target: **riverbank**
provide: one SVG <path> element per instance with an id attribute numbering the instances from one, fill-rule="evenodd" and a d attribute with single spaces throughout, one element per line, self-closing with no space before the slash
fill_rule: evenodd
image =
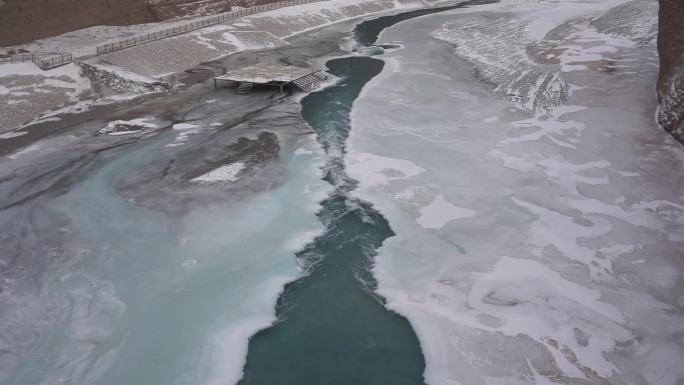
<path id="1" fill-rule="evenodd" d="M 287 46 L 290 38 L 317 28 L 373 14 L 429 6 L 425 3 L 414 0 L 358 0 L 350 1 L 329 0 L 324 2 L 301 5 L 268 11 L 159 40 L 151 41 L 122 50 L 95 56 L 95 47 L 119 39 L 129 38 L 191 22 L 192 20 L 114 27 L 99 26 L 77 31 L 19 46 L 4 48 L 13 51 L 39 53 L 69 52 L 74 54 L 75 62 L 52 70 L 40 71 L 31 63 L 1 65 L 0 72 L 0 112 L 5 118 L 0 124 L 0 134 L 45 120 L 56 121 L 63 115 L 78 113 L 110 104 L 120 104 L 121 100 L 136 103 L 176 87 L 177 92 L 205 79 L 185 76 L 185 72 L 203 63 L 214 62 L 214 70 L 225 71 L 225 66 L 215 66 L 219 59 L 241 52 L 252 52 L 252 61 L 255 54 Z M 11 135 L 19 136 L 21 131 Z"/>
<path id="2" fill-rule="evenodd" d="M 185 70 L 169 76 L 175 86 L 172 92 L 152 92 L 148 89 L 125 84 L 121 87 L 110 87 L 100 84 L 101 80 L 84 77 L 76 65 L 55 69 L 46 78 L 42 72 L 35 70 L 22 77 L 3 77 L 10 83 L 5 83 L 9 90 L 4 109 L 7 117 L 4 124 L 14 125 L 23 119 L 55 104 L 55 99 L 45 104 L 38 103 L 33 109 L 23 109 L 22 105 L 33 101 L 25 87 L 33 88 L 42 86 L 31 83 L 41 79 L 50 84 L 49 91 L 54 90 L 60 94 L 58 101 L 60 105 L 65 97 L 72 97 L 67 106 L 41 115 L 33 121 L 0 137 L 0 154 L 5 155 L 34 143 L 40 139 L 67 132 L 72 127 L 87 123 L 92 120 L 101 120 L 105 126 L 108 120 L 119 120 L 138 115 L 143 111 L 172 105 L 186 97 L 182 94 L 192 95 L 212 93 L 220 93 L 227 97 L 237 98 L 239 102 L 253 103 L 256 108 L 265 108 L 267 104 L 256 102 L 249 97 L 235 95 L 228 89 L 212 90 L 208 80 L 229 68 L 248 60 L 253 60 L 257 56 L 268 57 L 275 62 L 305 67 L 310 65 L 309 61 L 327 56 L 341 54 L 340 43 L 344 43 L 345 35 L 358 21 L 349 20 L 317 31 L 288 38 L 288 45 L 280 48 L 253 49 L 246 52 L 235 53 L 214 61 L 191 66 Z M 29 98 L 18 101 L 10 97 L 16 91 L 19 98 Z M 42 98 L 48 99 L 51 94 L 41 92 Z M 15 83 L 24 87 L 14 90 Z M 325 60 L 318 60 L 317 66 Z M 16 118 L 14 112 L 21 112 Z M 26 67 L 32 64 L 21 64 Z M 92 94 L 100 95 L 101 99 Z"/>
<path id="3" fill-rule="evenodd" d="M 0 193 L 4 204 L 0 210 L 2 270 L 0 336 L 6 342 L 0 362 L 0 380 L 10 384 L 91 383 L 101 385 L 128 383 L 166 383 L 209 384 L 240 380 L 249 336 L 275 322 L 275 302 L 286 283 L 303 275 L 303 267 L 294 255 L 324 230 L 316 215 L 331 186 L 321 180 L 323 152 L 300 115 L 297 99 L 262 91 L 239 97 L 204 82 L 179 93 L 154 98 L 117 110 L 93 110 L 77 115 L 31 143 L 9 148 L 0 163 Z M 294 62 L 346 54 L 339 44 L 349 39 L 355 21 L 316 31 L 316 39 L 300 35 L 271 57 Z M 5 140 L 20 140 L 31 134 Z M 212 68 L 198 67 L 199 73 Z"/>
<path id="4" fill-rule="evenodd" d="M 140 383 L 206 383 L 234 376 L 236 382 L 244 361 L 248 336 L 274 322 L 275 301 L 284 284 L 301 274 L 294 253 L 321 230 L 315 214 L 328 188 L 320 179 L 321 153 L 293 98 L 282 98 L 271 92 L 256 92 L 242 97 L 204 82 L 175 94 L 159 96 L 122 109 L 93 110 L 42 126 L 51 130 L 3 140 L 5 155 L 0 161 L 1 226 L 4 236 L 1 248 L 0 337 L 5 342 L 0 364 L 0 382 L 14 384 L 96 383 L 101 384 Z M 337 53 L 345 33 L 334 28 L 318 31 L 318 42 L 314 47 L 304 39 L 280 51 L 281 56 L 302 62 L 306 57 Z"/>

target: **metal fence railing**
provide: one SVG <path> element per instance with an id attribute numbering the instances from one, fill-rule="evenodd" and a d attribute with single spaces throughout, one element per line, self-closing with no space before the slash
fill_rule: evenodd
<path id="1" fill-rule="evenodd" d="M 56 67 L 72 61 L 72 54 L 69 53 L 54 55 L 23 53 L 0 57 L 0 63 L 11 63 L 32 62 L 42 69 L 44 70 Z"/>
<path id="2" fill-rule="evenodd" d="M 327 0 L 288 0 L 279 2 L 242 9 L 236 11 L 224 13 L 214 16 L 204 18 L 185 24 L 163 30 L 105 44 L 96 47 L 97 55 L 99 55 L 123 49 L 151 41 L 158 40 L 196 30 L 209 26 L 240 18 L 246 16 L 286 7 L 323 1 Z"/>
<path id="3" fill-rule="evenodd" d="M 209 26 L 218 24 L 250 15 L 261 13 L 272 10 L 287 7 L 324 1 L 327 0 L 288 0 L 279 2 L 242 9 L 235 11 L 204 18 L 185 24 L 162 30 L 114 42 L 101 45 L 96 47 L 97 55 L 108 53 L 144 43 L 169 37 L 200 29 Z M 48 54 L 19 53 L 14 55 L 0 56 L 0 64 L 7 63 L 11 63 L 32 62 L 42 69 L 45 70 L 63 65 L 73 61 L 72 54 L 68 53 L 52 55 Z"/>
<path id="4" fill-rule="evenodd" d="M 34 55 L 35 54 L 27 53 L 19 53 L 21 54 L 17 54 L 6 56 L 4 56 L 0 57 L 0 63 L 12 63 L 29 62 L 33 61 Z"/>

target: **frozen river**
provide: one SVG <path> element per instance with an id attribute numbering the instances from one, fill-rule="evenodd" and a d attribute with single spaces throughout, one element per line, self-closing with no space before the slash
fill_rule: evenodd
<path id="1" fill-rule="evenodd" d="M 386 221 L 366 203 L 349 196 L 356 183 L 345 175 L 343 157 L 351 106 L 366 82 L 382 70 L 383 61 L 367 58 L 348 58 L 330 62 L 330 72 L 349 80 L 305 99 L 301 115 L 298 102 L 264 92 L 238 97 L 204 84 L 183 92 L 73 124 L 65 134 L 49 136 L 7 156 L 2 162 L 2 261 L 0 381 L 10 384 L 231 384 L 242 380 L 249 337 L 276 321 L 276 307 L 281 321 L 253 339 L 243 383 L 272 383 L 273 377 L 288 383 L 352 380 L 361 383 L 421 384 L 425 364 L 416 337 L 406 319 L 384 308 L 370 271 L 376 248 L 392 233 Z M 321 33 L 313 51 L 306 36 L 279 53 L 291 61 L 305 55 L 334 53 L 341 35 L 333 30 Z M 382 27 L 416 15 L 406 15 L 382 20 L 366 39 L 373 40 Z M 292 282 L 276 305 L 276 300 L 287 282 Z"/>
<path id="2" fill-rule="evenodd" d="M 682 267 L 684 251 L 684 150 L 653 124 L 653 88 L 657 70 L 648 1 L 584 0 L 542 3 L 516 0 L 501 4 L 486 4 L 433 13 L 430 9 L 367 21 L 348 34 L 331 27 L 296 39 L 271 54 L 295 63 L 309 56 L 328 57 L 327 70 L 340 81 L 299 101 L 258 91 L 243 97 L 205 84 L 75 124 L 62 134 L 49 136 L 0 160 L 0 383 L 15 385 L 95 384 L 100 385 L 251 385 L 390 384 L 423 385 L 616 384 L 680 385 L 684 378 L 684 307 Z M 352 34 L 361 45 L 357 53 L 343 52 Z"/>
<path id="3" fill-rule="evenodd" d="M 407 21 L 384 31 L 378 43 L 402 45 L 380 56 L 386 62 L 383 72 L 368 84 L 354 106 L 346 162 L 349 175 L 360 182 L 354 195 L 372 203 L 397 233 L 382 245 L 374 269 L 379 294 L 387 298 L 388 307 L 407 317 L 418 335 L 426 363 L 425 381 L 429 384 L 681 384 L 684 374 L 684 326 L 682 273 L 684 249 L 684 150 L 653 122 L 654 86 L 657 74 L 652 3 L 571 1 L 546 4 L 518 1 L 451 11 Z"/>

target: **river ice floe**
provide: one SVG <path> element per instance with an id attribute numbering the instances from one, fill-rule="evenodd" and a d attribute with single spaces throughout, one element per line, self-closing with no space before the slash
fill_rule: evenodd
<path id="1" fill-rule="evenodd" d="M 418 175 L 426 171 L 412 162 L 404 159 L 393 158 L 380 156 L 370 153 L 363 153 L 357 154 L 347 162 L 347 168 L 354 171 L 356 180 L 363 184 L 366 183 L 387 184 L 390 180 L 403 179 Z"/>
<path id="2" fill-rule="evenodd" d="M 442 227 L 449 222 L 456 219 L 465 218 L 470 218 L 476 216 L 476 211 L 456 206 L 446 200 L 442 194 L 436 196 L 432 203 L 424 207 L 420 211 L 420 215 L 417 219 L 418 223 L 425 228 L 437 229 Z"/>

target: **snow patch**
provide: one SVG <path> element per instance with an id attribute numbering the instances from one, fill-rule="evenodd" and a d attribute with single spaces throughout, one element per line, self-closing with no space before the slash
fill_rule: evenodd
<path id="1" fill-rule="evenodd" d="M 386 185 L 393 180 L 410 178 L 423 173 L 425 169 L 408 160 L 395 158 L 385 157 L 370 153 L 360 153 L 356 154 L 349 154 L 345 159 L 348 170 L 354 174 L 356 179 L 364 186 Z"/>
<path id="2" fill-rule="evenodd" d="M 238 178 L 238 174 L 245 168 L 245 164 L 241 162 L 237 162 L 231 164 L 225 165 L 217 168 L 207 173 L 192 179 L 192 181 L 197 182 L 208 182 L 231 181 L 236 181 Z"/>
<path id="3" fill-rule="evenodd" d="M 436 229 L 441 228 L 448 223 L 453 220 L 464 218 L 472 218 L 478 213 L 473 210 L 456 206 L 446 200 L 443 195 L 440 194 L 427 206 L 420 210 L 420 216 L 416 221 L 423 227 L 429 229 Z"/>
<path id="4" fill-rule="evenodd" d="M 98 131 L 99 134 L 105 134 L 115 136 L 131 134 L 139 132 L 149 128 L 157 128 L 160 126 L 150 121 L 154 119 L 149 117 L 143 117 L 145 118 L 140 118 L 128 120 L 117 120 L 109 122 L 106 127 L 103 128 Z"/>

